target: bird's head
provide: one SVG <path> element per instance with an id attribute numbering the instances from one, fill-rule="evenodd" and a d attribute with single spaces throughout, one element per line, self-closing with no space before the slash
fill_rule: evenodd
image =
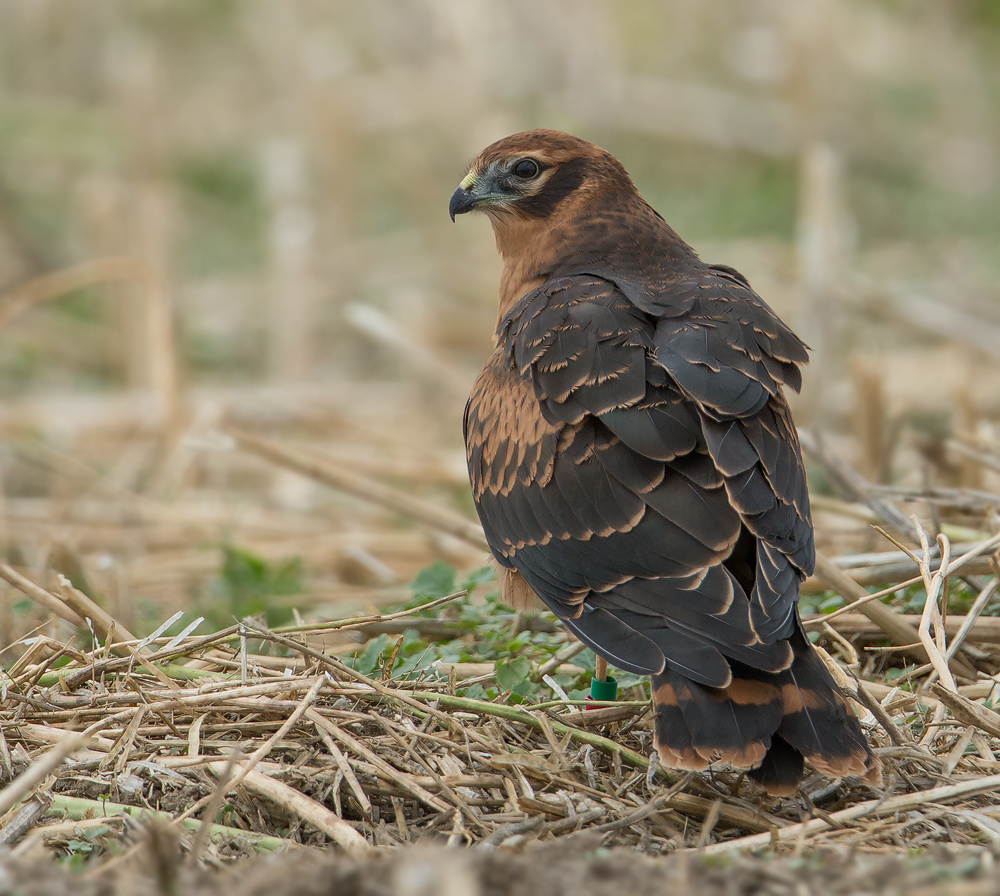
<path id="1" fill-rule="evenodd" d="M 666 224 L 657 212 L 642 199 L 622 164 L 607 151 L 574 136 L 554 130 L 531 130 L 507 137 L 482 150 L 449 200 L 450 217 L 480 209 L 489 216 L 504 264 L 500 285 L 500 317 L 515 301 L 549 277 L 583 272 L 605 277 L 620 284 L 629 279 L 644 283 L 663 282 L 673 276 L 679 260 L 696 258 L 692 250 Z"/>
<path id="2" fill-rule="evenodd" d="M 557 211 L 569 205 L 578 206 L 581 200 L 612 187 L 636 191 L 623 166 L 608 152 L 573 135 L 551 130 L 531 130 L 506 137 L 483 150 L 472 163 L 467 174 L 451 197 L 448 210 L 453 221 L 457 215 L 476 210 L 486 211 L 496 227 L 513 218 L 523 221 L 548 219 Z"/>

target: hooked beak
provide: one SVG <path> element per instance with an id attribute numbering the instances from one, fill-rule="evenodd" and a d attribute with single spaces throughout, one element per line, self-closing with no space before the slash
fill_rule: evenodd
<path id="1" fill-rule="evenodd" d="M 453 223 L 457 215 L 463 214 L 473 210 L 481 199 L 474 191 L 474 181 L 468 189 L 463 186 L 459 186 L 451 196 L 449 204 L 449 214 Z"/>
<path id="2" fill-rule="evenodd" d="M 454 222 L 456 215 L 466 213 L 473 210 L 478 202 L 485 198 L 482 194 L 476 192 L 477 182 L 476 176 L 471 170 L 463 179 L 458 187 L 452 195 L 449 204 L 449 212 L 450 218 Z"/>

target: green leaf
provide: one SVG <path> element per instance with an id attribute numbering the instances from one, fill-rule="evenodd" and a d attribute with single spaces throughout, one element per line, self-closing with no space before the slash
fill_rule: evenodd
<path id="1" fill-rule="evenodd" d="M 455 571 L 453 567 L 442 561 L 438 561 L 433 564 L 419 571 L 411 584 L 416 598 L 423 599 L 436 599 L 447 595 L 455 591 Z"/>
<path id="2" fill-rule="evenodd" d="M 915 668 L 915 664 L 910 664 L 902 668 L 891 668 L 887 670 L 884 676 L 887 681 L 895 681 L 911 672 Z"/>
<path id="3" fill-rule="evenodd" d="M 382 634 L 370 641 L 361 653 L 354 658 L 353 668 L 365 675 L 370 675 L 380 667 L 380 657 L 387 647 L 390 639 L 387 634 Z"/>
<path id="4" fill-rule="evenodd" d="M 511 690 L 512 695 L 517 697 L 526 698 L 533 695 L 539 688 L 538 684 L 526 678 L 524 678 L 515 684 Z"/>
<path id="5" fill-rule="evenodd" d="M 241 618 L 267 613 L 268 625 L 280 624 L 291 618 L 291 609 L 273 607 L 272 597 L 300 594 L 305 591 L 301 558 L 294 557 L 271 563 L 253 552 L 229 545 L 224 545 L 222 566 L 216 588 L 229 605 L 226 615 Z"/>
<path id="6" fill-rule="evenodd" d="M 825 614 L 832 613 L 841 608 L 845 605 L 844 599 L 839 595 L 834 595 L 822 601 L 819 606 L 820 613 Z"/>
<path id="7" fill-rule="evenodd" d="M 464 590 L 470 591 L 476 586 L 493 580 L 494 576 L 494 571 L 491 565 L 485 565 L 474 570 L 468 573 L 462 582 L 460 587 Z"/>
<path id="8" fill-rule="evenodd" d="M 509 661 L 500 660 L 495 663 L 495 668 L 497 683 L 501 691 L 511 691 L 527 678 L 531 667 L 530 661 L 525 657 L 517 657 Z"/>

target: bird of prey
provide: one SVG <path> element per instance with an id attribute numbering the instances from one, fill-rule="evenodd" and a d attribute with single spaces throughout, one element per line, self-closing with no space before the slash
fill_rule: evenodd
<path id="1" fill-rule="evenodd" d="M 503 574 L 503 593 L 514 602 L 533 592 L 585 644 L 618 668 L 652 676 L 655 744 L 663 765 L 700 771 L 718 763 L 741 769 L 772 794 L 793 794 L 804 773 L 804 760 L 829 777 L 856 776 L 878 785 L 882 773 L 853 712 L 805 635 L 797 610 L 800 581 L 814 569 L 814 543 L 806 481 L 797 436 L 783 388 L 799 389 L 807 348 L 733 268 L 705 263 L 641 196 L 620 161 L 601 148 L 559 131 L 535 130 L 512 135 L 483 149 L 450 199 L 450 217 L 479 209 L 489 217 L 503 262 L 495 349 L 475 382 L 465 411 L 464 430 L 472 490 L 486 537 Z"/>

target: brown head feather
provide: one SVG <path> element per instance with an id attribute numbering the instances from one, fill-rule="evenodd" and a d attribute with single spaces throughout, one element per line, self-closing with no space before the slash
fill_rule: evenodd
<path id="1" fill-rule="evenodd" d="M 520 298 L 553 274 L 600 273 L 596 268 L 610 268 L 645 282 L 663 281 L 665 263 L 675 269 L 678 259 L 696 259 L 694 253 L 642 198 L 621 162 L 602 148 L 563 132 L 541 129 L 510 135 L 484 149 L 472 163 L 466 183 L 499 185 L 507 195 L 479 206 L 490 218 L 504 266 L 500 286 L 500 318 Z M 514 165 L 522 159 L 533 159 L 541 169 L 537 177 L 523 184 L 508 176 Z"/>

